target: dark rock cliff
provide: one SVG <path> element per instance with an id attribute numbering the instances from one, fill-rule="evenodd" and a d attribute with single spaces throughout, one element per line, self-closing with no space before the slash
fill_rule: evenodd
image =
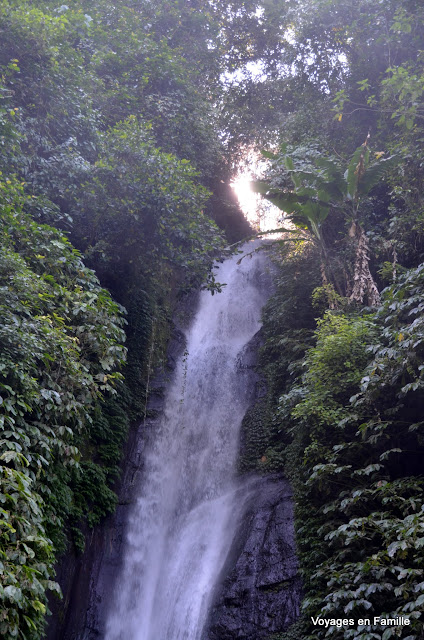
<path id="1" fill-rule="evenodd" d="M 292 493 L 289 483 L 281 475 L 261 478 L 256 487 L 252 503 L 242 522 L 227 564 L 225 580 L 217 590 L 208 628 L 202 640 L 262 640 L 287 629 L 299 616 L 301 584 L 298 572 L 294 535 Z"/>

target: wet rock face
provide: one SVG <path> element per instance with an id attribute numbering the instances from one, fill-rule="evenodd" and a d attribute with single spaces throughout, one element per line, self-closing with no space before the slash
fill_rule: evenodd
<path id="1" fill-rule="evenodd" d="M 289 483 L 279 475 L 259 480 L 254 502 L 242 522 L 227 564 L 227 575 L 217 592 L 208 627 L 203 640 L 262 640 L 287 629 L 299 616 L 301 585 L 295 552 L 292 495 Z"/>
<path id="2" fill-rule="evenodd" d="M 290 485 L 280 474 L 256 479 L 252 478 L 252 493 L 248 507 L 240 523 L 214 595 L 214 604 L 201 640 L 271 640 L 272 636 L 285 630 L 298 618 L 301 588 L 295 553 L 292 496 Z M 59 578 L 65 593 L 64 601 L 56 607 L 47 634 L 47 640 L 103 640 L 105 636 L 105 621 L 114 597 L 113 585 L 121 570 L 123 543 L 137 479 L 142 470 L 146 443 L 163 411 L 164 393 L 175 368 L 175 363 L 187 347 L 181 331 L 176 330 L 170 346 L 167 373 L 158 374 L 152 382 L 152 391 L 149 402 L 149 416 L 144 423 L 131 432 L 124 457 L 124 465 L 119 492 L 119 504 L 115 513 L 107 518 L 101 527 L 96 528 L 88 538 L 86 552 L 79 558 L 66 556 L 59 569 Z M 257 352 L 262 340 L 259 331 L 245 348 L 237 364 L 240 369 L 250 370 L 253 380 L 252 404 L 264 395 L 264 382 L 255 372 Z"/>
<path id="3" fill-rule="evenodd" d="M 105 620 L 113 599 L 113 591 L 115 580 L 121 569 L 126 529 L 138 476 L 142 472 L 144 452 L 147 440 L 154 430 L 162 415 L 164 404 L 164 394 L 175 369 L 176 362 L 186 347 L 185 337 L 179 329 L 175 328 L 168 350 L 167 366 L 164 371 L 158 372 L 152 381 L 148 407 L 149 417 L 139 425 L 133 425 L 124 451 L 120 484 L 116 488 L 118 495 L 118 504 L 115 512 L 106 518 L 101 525 L 92 530 L 87 530 L 86 548 L 83 554 L 78 556 L 73 551 L 64 556 L 57 568 L 57 579 L 65 596 L 61 602 L 55 599 L 50 602 L 52 612 L 46 632 L 46 640 L 103 640 L 105 632 Z"/>

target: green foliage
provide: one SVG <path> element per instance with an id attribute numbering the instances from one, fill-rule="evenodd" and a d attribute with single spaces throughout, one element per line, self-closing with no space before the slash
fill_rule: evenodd
<path id="1" fill-rule="evenodd" d="M 283 189 L 276 187 L 270 182 L 256 181 L 251 184 L 254 191 L 262 194 L 275 205 L 284 212 L 286 217 L 299 228 L 308 230 L 320 246 L 324 250 L 324 241 L 322 233 L 322 226 L 330 211 L 329 203 L 330 199 L 328 191 L 323 191 L 323 180 L 319 170 L 314 173 L 304 161 L 295 168 L 293 158 L 285 153 L 284 147 L 283 152 L 274 158 L 273 166 L 283 170 L 291 179 L 292 185 Z"/>
<path id="2" fill-rule="evenodd" d="M 92 271 L 85 267 L 79 255 L 64 236 L 50 227 L 33 222 L 24 209 L 27 199 L 16 180 L 1 177 L 0 182 L 0 282 L 1 347 L 0 366 L 1 484 L 2 542 L 0 548 L 2 573 L 1 592 L 5 614 L 0 624 L 3 637 L 39 638 L 43 628 L 47 589 L 59 590 L 52 580 L 55 551 L 47 532 L 62 532 L 66 512 L 72 510 L 74 497 L 66 487 L 67 478 L 79 465 L 81 454 L 75 443 L 86 438 L 93 412 L 104 393 L 115 393 L 115 383 L 121 376 L 115 369 L 124 362 L 125 354 L 122 310 L 99 285 Z M 61 493 L 53 493 L 59 486 Z"/>
<path id="3" fill-rule="evenodd" d="M 304 638 L 307 632 L 307 621 L 302 617 L 289 627 L 286 632 L 273 634 L 266 639 L 268 640 L 298 640 Z"/>
<path id="4" fill-rule="evenodd" d="M 199 17 L 194 8 L 174 3 L 165 10 L 159 2 L 154 10 L 143 3 L 138 6 L 115 5 L 106 0 L 93 4 L 82 1 L 57 7 L 46 1 L 17 3 L 12 1 L 3 3 L 0 13 L 0 23 L 6 35 L 0 48 L 0 66 L 4 81 L 4 89 L 20 136 L 20 146 L 9 160 L 35 193 L 46 196 L 60 208 L 53 213 L 49 208 L 40 212 L 43 220 L 69 226 L 69 208 L 75 208 L 74 191 L 86 178 L 98 156 L 101 134 L 134 115 L 151 129 L 151 138 L 157 148 L 189 162 L 199 171 L 198 181 L 208 186 L 230 178 L 229 166 L 224 156 L 225 149 L 217 129 L 218 113 L 210 92 L 217 93 L 220 89 L 218 61 L 225 57 L 221 48 L 209 48 L 198 32 L 189 42 L 201 48 L 210 83 L 194 60 L 182 55 L 180 40 L 171 24 L 180 12 L 178 31 L 182 33 L 191 21 L 201 22 L 204 29 L 214 31 L 222 26 L 217 13 Z M 166 21 L 165 33 L 171 29 L 172 35 L 161 37 L 152 27 L 163 28 Z"/>
<path id="5" fill-rule="evenodd" d="M 385 298 L 377 316 L 383 326 L 381 333 L 381 341 L 373 350 L 374 357 L 370 374 L 363 378 L 361 390 L 364 394 L 364 398 L 358 398 L 358 402 L 363 402 L 370 394 L 376 402 L 379 395 L 388 388 L 396 389 L 396 393 L 399 398 L 407 397 L 410 392 L 422 392 L 423 386 L 423 341 L 422 292 L 424 284 L 424 264 L 403 274 L 397 283 L 385 290 Z"/>
<path id="6" fill-rule="evenodd" d="M 261 348 L 259 365 L 266 384 L 266 396 L 257 403 L 247 414 L 242 424 L 242 452 L 239 464 L 240 471 L 255 470 L 259 472 L 282 471 L 286 461 L 286 450 L 290 440 L 284 425 L 285 417 L 276 412 L 276 404 L 281 395 L 295 385 L 302 373 L 301 363 L 306 351 L 311 347 L 316 324 L 313 311 L 309 301 L 315 286 L 319 280 L 317 267 L 318 255 L 309 248 L 303 252 L 296 252 L 283 245 L 278 252 L 277 263 L 284 259 L 284 269 L 279 270 L 275 279 L 276 291 L 263 310 L 265 344 Z"/>
<path id="7" fill-rule="evenodd" d="M 331 312 L 326 312 L 324 318 L 318 322 L 316 346 L 309 351 L 305 362 L 307 369 L 304 378 L 304 383 L 308 390 L 304 400 L 298 404 L 293 414 L 296 417 L 317 415 L 318 421 L 328 424 L 328 415 L 330 411 L 337 410 L 338 405 L 344 405 L 356 389 L 362 377 L 363 370 L 368 360 L 367 347 L 372 336 L 372 325 L 367 318 L 349 319 L 344 315 L 335 315 Z M 324 411 L 323 417 L 320 411 Z"/>
<path id="8" fill-rule="evenodd" d="M 336 287 L 339 297 L 348 296 L 351 301 L 362 303 L 366 294 L 370 307 L 379 303 L 379 293 L 368 265 L 369 259 L 369 244 L 363 229 L 360 215 L 364 199 L 379 182 L 387 170 L 397 162 L 396 156 L 375 159 L 370 165 L 370 151 L 368 145 L 368 136 L 364 143 L 356 149 L 343 174 L 341 162 L 332 157 L 321 156 L 314 147 L 307 149 L 306 157 L 303 156 L 304 148 L 293 149 L 293 156 L 287 154 L 287 145 L 283 145 L 280 154 L 265 154 L 272 160 L 268 181 L 256 181 L 252 183 L 253 190 L 261 194 L 284 212 L 284 218 L 306 233 L 318 246 L 321 254 L 321 265 L 322 283 L 325 288 L 330 277 L 330 285 Z M 340 233 L 344 231 L 339 221 L 351 223 L 346 241 L 354 246 L 354 260 L 352 265 L 352 255 L 345 254 L 342 261 L 340 254 L 335 261 L 331 255 L 333 247 L 329 247 L 326 228 L 340 225 Z M 287 185 L 287 177 L 291 180 L 292 184 Z M 343 284 L 339 272 L 343 273 Z"/>
<path id="9" fill-rule="evenodd" d="M 0 622 L 0 630 L 3 638 L 42 638 L 44 614 L 46 610 L 46 590 L 60 591 L 59 586 L 50 579 L 54 560 L 54 553 L 52 545 L 45 533 L 43 511 L 44 502 L 34 488 L 34 482 L 26 471 L 26 460 L 15 451 L 6 451 L 1 455 L 0 482 L 0 531 L 1 535 L 0 554 L 0 599 L 2 610 L 2 618 Z M 5 465 L 16 464 L 15 469 Z"/>
<path id="10" fill-rule="evenodd" d="M 321 315 L 328 309 L 347 309 L 347 300 L 338 294 L 335 290 L 333 284 L 327 284 L 316 288 L 312 293 L 311 299 L 313 308 Z"/>
<path id="11" fill-rule="evenodd" d="M 0 169 L 11 178 L 1 180 L 0 280 L 1 344 L 0 368 L 1 452 L 8 483 L 17 482 L 15 472 L 27 477 L 21 496 L 29 496 L 37 507 L 25 514 L 21 531 L 1 547 L 8 559 L 5 601 L 3 637 L 26 636 L 34 640 L 41 636 L 46 603 L 45 590 L 52 587 L 53 563 L 71 542 L 82 551 L 85 533 L 116 506 L 115 484 L 129 423 L 145 416 L 150 377 L 156 365 L 163 362 L 172 308 L 177 297 L 202 284 L 217 292 L 221 286 L 209 272 L 212 261 L 224 242 L 218 229 L 209 217 L 221 205 L 221 194 L 210 205 L 207 184 L 218 185 L 230 175 L 216 123 L 218 115 L 209 92 L 219 93 L 219 55 L 200 35 L 191 39 L 193 59 L 184 56 L 172 22 L 179 14 L 182 33 L 195 25 L 205 33 L 213 23 L 219 30 L 218 13 L 202 16 L 184 3 L 165 11 L 162 3 L 119 7 L 106 0 L 93 4 L 83 1 L 61 6 L 47 1 L 27 2 L 6 1 L 0 6 Z M 41 573 L 26 593 L 20 565 L 38 568 L 34 559 L 24 557 L 23 543 L 36 551 Z M 16 523 L 22 504 L 5 497 L 4 521 Z M 44 557 L 24 536 L 36 534 L 46 549 Z M 67 239 L 45 222 L 66 230 L 73 245 L 84 252 L 84 261 Z M 129 309 L 125 326 L 122 306 L 112 301 L 109 292 Z M 226 226 L 231 234 L 233 210 L 228 208 Z M 125 365 L 124 326 L 130 355 Z"/>
<path id="12" fill-rule="evenodd" d="M 50 580 L 55 556 L 66 547 L 68 536 L 82 549 L 84 529 L 100 521 L 117 500 L 111 491 L 129 422 L 144 416 L 153 366 L 162 362 L 175 298 L 202 283 L 216 292 L 221 287 L 207 271 L 223 240 L 209 216 L 218 220 L 234 243 L 246 233 L 227 190 L 232 168 L 246 147 L 267 143 L 281 152 L 264 154 L 273 166 L 268 180 L 257 186 L 286 211 L 295 228 L 287 230 L 281 255 L 285 270 L 276 280 L 277 291 L 264 312 L 266 341 L 261 357 L 268 393 L 245 421 L 245 451 L 240 467 L 264 471 L 285 468 L 296 490 L 299 551 L 304 574 L 307 613 L 368 612 L 368 603 L 379 612 L 414 614 L 422 608 L 422 485 L 419 461 L 422 454 L 422 270 L 424 227 L 422 125 L 424 14 L 419 0 L 361 1 L 214 2 L 153 0 L 124 3 L 78 1 L 65 5 L 48 0 L 5 0 L 0 7 L 0 169 L 10 178 L 0 180 L 1 438 L 1 637 L 41 637 L 46 589 L 56 589 Z M 375 276 L 391 284 L 376 315 L 355 312 L 347 300 L 379 305 Z M 85 265 L 94 268 L 100 281 L 127 310 L 128 361 L 124 366 L 122 311 Z M 84 262 L 66 238 L 45 222 L 67 230 L 73 244 L 84 253 Z M 301 622 L 288 636 L 309 634 Z M 375 154 L 362 142 L 370 130 L 372 142 Z M 373 635 L 388 640 L 393 629 Z M 365 640 L 372 631 L 351 632 Z M 420 634 L 419 624 L 414 622 L 411 638 Z"/>
<path id="13" fill-rule="evenodd" d="M 382 305 L 374 315 L 328 311 L 318 323 L 314 344 L 303 358 L 301 350 L 291 352 L 290 368 L 298 376 L 284 376 L 279 399 L 270 397 L 264 424 L 252 427 L 266 435 L 258 440 L 257 460 L 265 457 L 261 467 L 273 469 L 273 460 L 291 477 L 295 492 L 298 549 L 305 589 L 304 618 L 301 628 L 302 637 L 369 638 L 408 637 L 418 639 L 422 633 L 424 520 L 423 483 L 421 460 L 423 447 L 421 406 L 423 401 L 422 304 L 424 289 L 423 265 L 403 274 L 396 283 L 384 291 Z M 290 330 L 290 307 L 278 306 L 275 299 L 269 304 L 275 308 L 273 316 L 265 315 L 264 371 L 270 370 L 273 383 L 278 380 L 273 359 L 279 352 L 273 350 L 275 326 L 280 326 L 280 360 L 285 363 L 286 355 L 283 350 L 293 335 Z M 411 625 L 397 630 L 371 627 L 309 629 L 310 616 L 359 618 L 382 614 L 389 617 L 402 616 L 410 618 Z M 295 292 L 304 303 L 306 290 Z M 286 257 L 282 272 L 291 266 Z M 274 431 L 265 425 L 279 425 Z"/>
<path id="14" fill-rule="evenodd" d="M 358 218 L 360 199 L 367 196 L 374 187 L 380 182 L 384 175 L 398 160 L 395 156 L 376 159 L 370 165 L 370 152 L 367 139 L 364 144 L 358 147 L 352 156 L 344 173 L 340 162 L 333 157 L 322 156 L 313 148 L 309 149 L 309 158 L 302 157 L 302 149 L 294 149 L 294 158 L 286 153 L 287 145 L 283 146 L 281 153 L 273 156 L 269 181 L 257 181 L 252 183 L 253 190 L 262 194 L 274 204 L 284 211 L 290 220 L 300 227 L 309 229 L 318 241 L 323 244 L 322 228 L 332 208 L 342 209 L 347 217 L 353 220 Z M 281 172 L 289 176 L 293 184 L 282 188 L 276 185 L 282 180 Z"/>
<path id="15" fill-rule="evenodd" d="M 311 303 L 323 318 L 319 323 L 313 347 L 305 354 L 290 348 L 294 335 L 287 323 L 292 311 L 277 294 L 272 320 L 265 314 L 264 368 L 271 371 L 271 385 L 280 389 L 279 398 L 271 398 L 265 423 L 278 426 L 273 432 L 254 426 L 269 437 L 251 457 L 275 459 L 292 480 L 295 491 L 297 540 L 305 591 L 304 614 L 307 626 L 295 631 L 301 638 L 422 638 L 423 577 L 422 422 L 422 268 L 423 252 L 422 57 L 424 39 L 422 2 L 375 3 L 365 0 L 352 5 L 340 0 L 332 2 L 289 3 L 285 20 L 278 14 L 282 31 L 290 25 L 290 38 L 284 53 L 286 84 L 297 80 L 295 107 L 288 97 L 280 108 L 280 139 L 269 133 L 270 149 L 283 145 L 281 152 L 266 153 L 272 169 L 257 190 L 276 197 L 283 193 L 283 211 L 319 245 L 326 247 L 326 279 L 313 295 L 302 286 L 294 297 L 305 315 L 298 318 L 297 331 L 310 327 Z M 374 614 L 409 616 L 412 625 L 398 629 L 376 628 L 322 629 L 309 626 L 310 616 L 368 618 Z M 369 272 L 381 286 L 389 284 L 373 314 L 356 311 L 345 302 L 352 297 L 356 283 L 365 282 Z M 309 219 L 311 211 L 301 211 L 308 200 L 331 209 L 316 234 Z M 298 270 L 313 274 L 308 258 L 299 256 Z M 361 144 L 369 131 L 375 153 Z M 282 272 L 292 264 L 284 258 Z M 364 293 L 358 285 L 354 300 Z"/>
<path id="16" fill-rule="evenodd" d="M 121 285 L 115 286 L 110 280 L 135 282 L 143 271 L 155 272 L 172 267 L 180 270 L 185 281 L 182 286 L 188 288 L 206 279 L 212 256 L 221 245 L 217 227 L 201 212 L 209 193 L 195 182 L 197 175 L 187 160 L 180 160 L 157 149 L 150 133 L 150 128 L 139 122 L 133 115 L 104 135 L 98 160 L 90 180 L 84 183 L 76 200 L 72 214 L 75 225 L 73 235 L 78 245 L 83 247 L 92 264 L 113 290 L 123 289 Z"/>

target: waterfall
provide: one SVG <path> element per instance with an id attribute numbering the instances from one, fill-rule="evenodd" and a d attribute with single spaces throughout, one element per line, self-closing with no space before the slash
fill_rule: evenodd
<path id="1" fill-rule="evenodd" d="M 236 474 L 241 421 L 252 400 L 254 385 L 251 372 L 241 365 L 244 350 L 260 327 L 260 311 L 269 293 L 266 257 L 260 252 L 244 258 L 239 265 L 239 255 L 228 259 L 217 268 L 217 281 L 227 284 L 221 293 L 212 296 L 209 291 L 201 292 L 198 310 L 186 334 L 187 347 L 177 366 L 167 394 L 163 419 L 149 439 L 136 500 L 129 519 L 122 571 L 117 578 L 111 610 L 107 620 L 105 640 L 201 640 L 215 585 L 219 578 L 234 538 L 237 526 L 254 488 L 252 482 L 238 480 Z M 257 245 L 249 243 L 245 252 L 251 252 Z"/>

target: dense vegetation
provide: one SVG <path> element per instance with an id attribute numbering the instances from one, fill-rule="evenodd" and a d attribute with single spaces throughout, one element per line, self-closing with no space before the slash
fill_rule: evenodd
<path id="1" fill-rule="evenodd" d="M 268 382 L 268 395 L 249 416 L 242 468 L 287 472 L 296 491 L 298 545 L 305 589 L 304 618 L 286 637 L 421 638 L 423 631 L 419 618 L 424 606 L 422 462 L 424 450 L 422 415 L 423 385 L 424 204 L 422 190 L 424 158 L 424 10 L 419 0 L 298 1 L 152 0 L 56 3 L 51 0 L 4 0 L 0 7 L 0 446 L 0 636 L 33 640 L 43 637 L 47 590 L 55 590 L 53 563 L 69 544 L 83 549 L 85 532 L 115 506 L 113 486 L 129 424 L 145 414 L 148 374 L 164 353 L 173 306 L 181 295 L 201 285 L 219 289 L 210 271 L 211 261 L 226 241 L 235 242 L 250 232 L 227 186 L 238 162 L 250 148 L 262 148 L 270 166 L 255 188 L 285 212 L 275 293 L 264 314 L 266 342 L 261 359 Z M 310 615 L 361 618 L 386 613 L 408 615 L 412 626 L 401 628 L 310 628 Z"/>
<path id="2" fill-rule="evenodd" d="M 58 591 L 53 568 L 56 559 L 70 544 L 82 551 L 86 532 L 116 506 L 114 483 L 130 423 L 145 414 L 147 384 L 152 367 L 160 361 L 169 332 L 169 321 L 174 300 L 200 284 L 219 289 L 210 271 L 211 261 L 224 239 L 210 216 L 216 212 L 231 241 L 239 238 L 250 230 L 228 193 L 229 163 L 219 136 L 209 92 L 216 92 L 218 51 L 211 56 L 201 37 L 194 43 L 190 63 L 182 54 L 180 40 L 174 37 L 175 18 L 165 5 L 128 6 L 105 2 L 64 4 L 9 1 L 0 6 L 0 199 L 1 267 L 0 392 L 1 431 L 0 528 L 0 636 L 35 640 L 43 635 L 48 590 Z M 201 27 L 197 14 L 187 7 L 185 19 Z M 209 189 L 219 185 L 211 202 Z"/>
<path id="3" fill-rule="evenodd" d="M 286 272 L 278 281 L 278 293 L 266 309 L 265 322 L 267 341 L 262 356 L 263 367 L 270 382 L 267 402 L 256 408 L 247 425 L 250 441 L 243 462 L 245 468 L 286 471 L 295 488 L 298 546 L 306 595 L 304 602 L 305 624 L 295 632 L 302 637 L 315 637 L 310 626 L 310 616 L 361 618 L 403 615 L 411 619 L 411 626 L 403 628 L 401 637 L 420 638 L 422 633 L 423 577 L 422 405 L 423 395 L 422 368 L 422 327 L 423 267 L 411 269 L 382 293 L 382 305 L 378 308 L 326 310 L 314 331 L 313 308 L 307 309 L 303 298 L 300 308 L 302 324 L 297 313 L 299 286 L 312 297 L 314 283 L 298 275 L 300 268 L 317 266 L 312 256 L 286 257 Z M 395 630 L 371 626 L 331 629 L 326 633 L 332 637 L 387 638 L 400 636 Z M 261 421 L 254 420 L 259 410 Z"/>
<path id="4" fill-rule="evenodd" d="M 423 637 L 424 579 L 423 421 L 424 381 L 423 375 L 424 215 L 422 194 L 423 166 L 422 82 L 423 14 L 419 2 L 379 3 L 308 2 L 292 26 L 291 36 L 298 68 L 290 70 L 302 89 L 300 110 L 291 113 L 277 143 L 263 152 L 270 161 L 268 172 L 253 188 L 286 212 L 279 259 L 282 264 L 276 293 L 264 312 L 266 342 L 261 358 L 269 389 L 267 398 L 254 408 L 245 423 L 246 444 L 241 469 L 282 470 L 291 478 L 295 491 L 297 540 L 305 593 L 302 620 L 278 639 L 327 637 L 387 640 L 398 636 L 412 640 Z M 354 619 L 353 626 L 316 627 L 310 621 L 314 617 Z M 373 626 L 373 616 L 409 618 L 410 626 L 396 627 Z M 357 620 L 369 618 L 371 623 L 357 624 Z"/>

